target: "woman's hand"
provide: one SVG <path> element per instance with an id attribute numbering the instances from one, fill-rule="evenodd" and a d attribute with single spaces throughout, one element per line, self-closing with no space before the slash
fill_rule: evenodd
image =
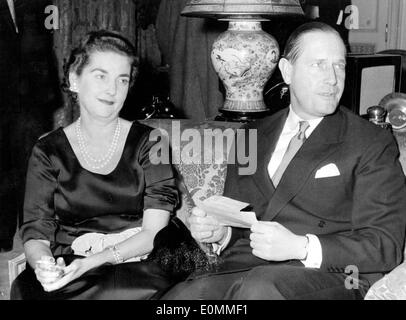
<path id="1" fill-rule="evenodd" d="M 65 263 L 62 258 L 58 258 L 56 264 L 53 257 L 49 256 L 44 256 L 36 262 L 34 271 L 38 280 L 44 288 L 50 284 L 51 284 L 62 278 L 63 274 L 63 268 L 65 267 Z"/>
<path id="2" fill-rule="evenodd" d="M 53 281 L 43 284 L 42 284 L 45 291 L 49 292 L 57 290 L 63 287 L 78 278 L 88 270 L 86 262 L 85 263 L 86 258 L 82 259 L 77 259 L 72 262 L 69 266 L 64 266 L 62 270 L 63 270 L 63 275 L 57 278 Z M 64 260 L 61 258 L 57 258 L 59 259 Z"/>

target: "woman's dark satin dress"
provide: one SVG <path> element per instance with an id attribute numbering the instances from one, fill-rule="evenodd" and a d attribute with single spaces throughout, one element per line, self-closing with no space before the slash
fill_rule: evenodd
<path id="1" fill-rule="evenodd" d="M 76 237 L 89 232 L 114 233 L 141 225 L 143 210 L 150 208 L 166 210 L 172 212 L 177 204 L 178 196 L 172 164 L 151 164 L 149 152 L 155 141 L 149 141 L 150 128 L 134 121 L 128 134 L 121 159 L 115 169 L 110 173 L 105 175 L 93 173 L 83 168 L 78 161 L 62 128 L 56 130 L 39 140 L 33 149 L 28 168 L 24 208 L 24 221 L 20 233 L 23 242 L 33 239 L 50 240 L 52 253 L 56 256 L 63 255 L 68 264 L 74 257 L 70 245 Z M 91 270 L 78 279 L 59 290 L 49 293 L 43 291 L 32 270 L 27 263 L 27 269 L 14 281 L 11 292 L 11 299 L 147 299 L 159 297 L 160 293 L 170 286 L 172 282 L 159 267 L 150 262 L 143 261 L 113 265 L 106 264 Z"/>

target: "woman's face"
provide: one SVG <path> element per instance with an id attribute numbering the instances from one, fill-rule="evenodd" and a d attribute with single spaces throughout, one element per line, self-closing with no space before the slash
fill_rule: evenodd
<path id="1" fill-rule="evenodd" d="M 96 51 L 91 54 L 89 58 L 89 63 L 84 67 L 81 75 L 78 75 L 74 72 L 71 73 L 69 78 L 70 82 L 78 96 L 81 114 L 86 114 L 99 120 L 110 120 L 116 118 L 122 108 L 128 93 L 131 71 L 131 61 L 129 57 L 112 51 L 102 52 Z"/>

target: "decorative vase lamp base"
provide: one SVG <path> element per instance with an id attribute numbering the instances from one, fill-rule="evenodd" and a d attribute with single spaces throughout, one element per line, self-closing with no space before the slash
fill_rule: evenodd
<path id="1" fill-rule="evenodd" d="M 269 112 L 263 100 L 263 88 L 271 76 L 279 60 L 279 47 L 277 42 L 273 37 L 262 30 L 261 21 L 253 20 L 246 20 L 246 16 L 244 21 L 236 18 L 230 19 L 224 19 L 229 21 L 229 28 L 216 39 L 212 47 L 211 58 L 213 66 L 219 77 L 222 81 L 226 90 L 226 98 L 223 107 L 219 110 L 224 117 L 233 121 L 255 119 Z"/>
<path id="2" fill-rule="evenodd" d="M 225 104 L 220 109 L 221 115 L 219 116 L 231 121 L 248 121 L 262 117 L 270 112 L 263 100 L 263 89 L 277 65 L 279 58 L 279 46 L 276 40 L 270 35 L 262 30 L 261 21 L 267 21 L 269 16 L 294 15 L 304 15 L 299 0 L 189 0 L 181 14 L 192 17 L 206 17 L 229 21 L 228 30 L 218 36 L 212 46 L 211 59 L 215 70 L 222 81 L 226 90 Z"/>

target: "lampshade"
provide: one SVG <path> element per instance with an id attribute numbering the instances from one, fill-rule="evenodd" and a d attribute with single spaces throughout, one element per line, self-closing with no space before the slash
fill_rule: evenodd
<path id="1" fill-rule="evenodd" d="M 220 19 L 223 18 L 232 18 L 236 16 L 250 16 L 258 18 L 266 18 L 267 16 L 284 15 L 303 15 L 303 11 L 299 0 L 189 0 L 181 14 L 185 16 L 198 17 L 208 17 Z"/>

